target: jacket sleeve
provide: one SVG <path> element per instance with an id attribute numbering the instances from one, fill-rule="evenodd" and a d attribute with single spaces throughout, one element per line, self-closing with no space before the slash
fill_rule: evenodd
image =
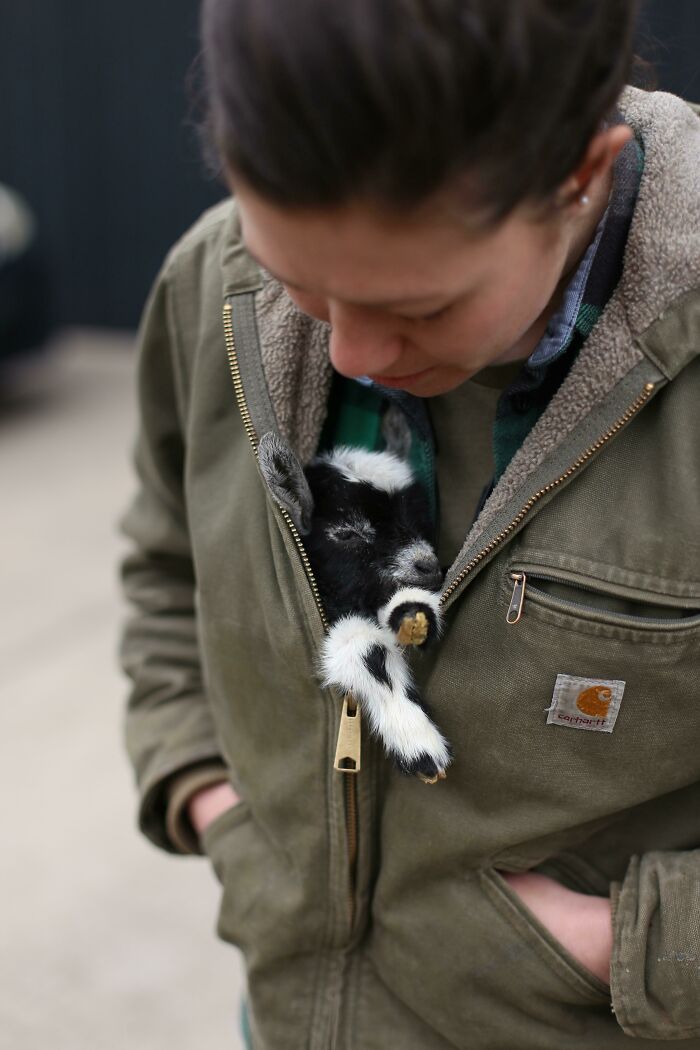
<path id="1" fill-rule="evenodd" d="M 611 967 L 611 986 L 613 1009 L 621 1027 L 630 1036 L 661 1040 L 687 1039 L 700 1036 L 700 849 L 681 852 L 651 852 L 632 858 L 623 881 L 612 886 L 614 944 Z"/>
<path id="2" fill-rule="evenodd" d="M 137 377 L 140 420 L 135 456 L 138 485 L 136 495 L 122 522 L 122 530 L 131 543 L 131 552 L 122 560 L 121 573 L 124 592 L 133 609 L 122 634 L 120 654 L 123 669 L 132 682 L 124 723 L 126 748 L 135 773 L 140 798 L 138 821 L 140 829 L 154 844 L 170 852 L 187 852 L 181 836 L 174 838 L 168 834 L 167 812 L 175 781 L 193 770 L 218 768 L 220 780 L 227 777 L 203 684 L 196 618 L 196 582 L 189 538 L 183 484 L 184 457 L 184 386 L 178 364 L 177 335 L 166 265 L 149 298 L 140 332 Z M 185 796 L 179 791 L 175 803 L 181 811 Z M 171 831 L 178 821 L 170 814 Z"/>

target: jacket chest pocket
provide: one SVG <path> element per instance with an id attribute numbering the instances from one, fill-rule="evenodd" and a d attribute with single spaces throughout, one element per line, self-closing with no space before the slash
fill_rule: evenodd
<path id="1" fill-rule="evenodd" d="M 604 577 L 578 571 L 559 572 L 564 558 L 537 561 L 523 548 L 514 546 L 482 571 L 448 611 L 446 630 L 420 682 L 442 730 L 454 749 L 454 762 L 445 787 L 458 801 L 470 852 L 476 859 L 515 856 L 539 860 L 576 844 L 626 810 L 700 781 L 700 600 L 675 598 L 639 587 L 609 587 Z M 514 574 L 526 576 L 524 593 L 515 594 Z M 547 577 L 568 590 L 549 591 Z M 426 829 L 431 817 L 426 804 Z"/>
<path id="2" fill-rule="evenodd" d="M 635 587 L 618 585 L 583 573 L 517 560 L 503 574 L 500 595 L 506 646 L 512 664 L 543 700 L 541 733 L 548 735 L 548 750 L 562 783 L 572 785 L 592 800 L 615 799 L 615 809 L 690 783 L 700 775 L 700 749 L 696 746 L 700 724 L 700 598 L 654 593 Z"/>

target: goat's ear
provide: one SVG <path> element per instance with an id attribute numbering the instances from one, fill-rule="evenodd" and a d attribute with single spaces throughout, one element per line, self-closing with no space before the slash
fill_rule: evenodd
<path id="1" fill-rule="evenodd" d="M 258 458 L 262 474 L 275 499 L 289 514 L 299 532 L 303 535 L 309 533 L 313 508 L 313 497 L 302 467 L 294 452 L 276 435 L 270 432 L 262 436 L 258 450 Z"/>
<path id="2" fill-rule="evenodd" d="M 408 460 L 412 441 L 411 429 L 405 414 L 396 404 L 390 403 L 382 418 L 381 431 L 388 451 L 393 453 L 403 460 Z"/>

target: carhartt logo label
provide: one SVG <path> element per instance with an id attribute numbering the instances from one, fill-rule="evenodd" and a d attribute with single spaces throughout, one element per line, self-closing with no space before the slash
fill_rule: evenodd
<path id="1" fill-rule="evenodd" d="M 612 690 L 607 686 L 598 685 L 593 687 L 586 689 L 580 694 L 576 701 L 577 708 L 585 714 L 595 717 L 601 717 L 605 718 L 608 714 L 612 698 Z"/>
<path id="2" fill-rule="evenodd" d="M 622 681 L 606 681 L 598 679 L 589 679 L 560 674 L 556 681 L 552 704 L 548 711 L 547 724 L 555 724 L 572 728 L 611 733 L 616 722 L 626 683 Z"/>

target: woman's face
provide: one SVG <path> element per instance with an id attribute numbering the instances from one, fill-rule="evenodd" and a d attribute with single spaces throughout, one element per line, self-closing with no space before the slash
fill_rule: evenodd
<path id="1" fill-rule="evenodd" d="M 363 201 L 332 208 L 291 209 L 270 204 L 238 180 L 234 180 L 245 243 L 256 260 L 282 283 L 301 311 L 331 324 L 330 355 L 335 370 L 348 377 L 369 376 L 376 381 L 424 397 L 447 393 L 488 365 L 529 357 L 542 336 L 569 261 L 577 227 L 576 208 L 563 209 L 546 222 L 522 207 L 496 227 L 477 234 L 444 208 L 427 207 L 399 217 L 376 210 Z"/>

